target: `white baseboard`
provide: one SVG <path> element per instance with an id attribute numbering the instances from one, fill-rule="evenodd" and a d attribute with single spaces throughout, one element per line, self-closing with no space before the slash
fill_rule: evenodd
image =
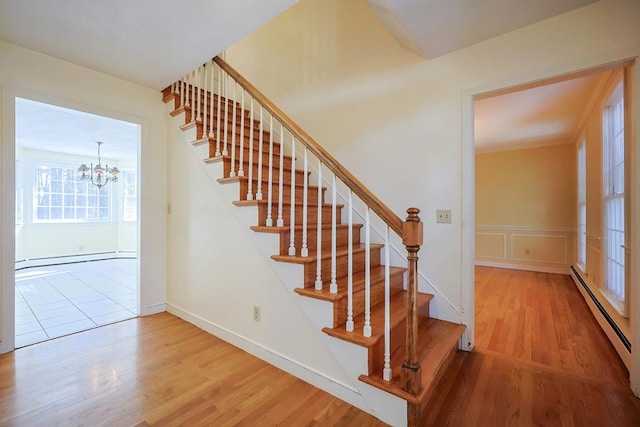
<path id="1" fill-rule="evenodd" d="M 0 354 L 4 354 L 9 352 L 15 350 L 15 343 L 8 343 L 0 342 Z"/>
<path id="2" fill-rule="evenodd" d="M 249 353 L 284 371 L 353 405 L 362 409 L 362 396 L 359 391 L 352 386 L 334 378 L 330 377 L 315 369 L 254 341 L 187 311 L 167 302 L 167 311 L 172 314 Z"/>
<path id="3" fill-rule="evenodd" d="M 158 304 L 142 308 L 141 307 L 141 311 L 140 316 L 147 316 L 167 311 L 167 304 L 163 303 L 159 304 Z"/>
<path id="4" fill-rule="evenodd" d="M 82 262 L 115 259 L 129 259 L 137 257 L 137 253 L 133 251 L 112 251 L 108 252 L 85 254 L 60 256 L 56 257 L 48 257 L 38 258 L 19 260 L 15 262 L 15 269 L 17 270 L 30 267 L 38 267 L 61 264 Z"/>
<path id="5" fill-rule="evenodd" d="M 508 269 L 537 272 L 557 274 L 570 275 L 569 269 L 549 267 L 544 267 L 523 265 L 502 263 L 489 262 L 481 261 L 475 261 L 476 266 L 492 267 L 497 268 Z"/>

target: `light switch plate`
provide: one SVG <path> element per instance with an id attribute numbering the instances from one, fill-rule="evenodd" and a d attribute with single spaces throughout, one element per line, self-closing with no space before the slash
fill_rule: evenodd
<path id="1" fill-rule="evenodd" d="M 451 223 L 451 210 L 437 210 L 436 213 L 436 222 L 439 223 Z"/>

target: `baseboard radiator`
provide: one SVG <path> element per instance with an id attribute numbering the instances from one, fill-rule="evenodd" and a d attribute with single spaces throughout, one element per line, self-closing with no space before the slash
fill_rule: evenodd
<path id="1" fill-rule="evenodd" d="M 578 270 L 573 266 L 571 266 L 571 274 L 576 285 L 583 295 L 596 320 L 607 336 L 625 364 L 629 368 L 631 352 L 631 342 L 617 323 L 593 292 Z"/>
<path id="2" fill-rule="evenodd" d="M 15 269 L 16 271 L 31 267 L 43 267 L 52 265 L 69 264 L 73 263 L 93 261 L 125 258 L 129 259 L 133 258 L 137 258 L 137 252 L 133 251 L 111 251 L 107 252 L 102 252 L 81 254 L 46 257 L 43 257 L 15 260 Z"/>

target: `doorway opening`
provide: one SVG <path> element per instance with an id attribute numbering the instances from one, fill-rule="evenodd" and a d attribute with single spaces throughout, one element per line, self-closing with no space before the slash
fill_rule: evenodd
<path id="1" fill-rule="evenodd" d="M 141 133 L 140 125 L 28 99 L 15 97 L 15 344 L 16 348 L 133 317 L 139 316 L 138 243 L 138 150 Z"/>
<path id="2" fill-rule="evenodd" d="M 541 363 L 551 369 L 580 371 L 579 363 L 566 351 L 566 346 L 576 347 L 599 365 L 603 380 L 608 376 L 624 376 L 625 368 L 631 369 L 631 356 L 619 338 L 602 325 L 595 307 L 603 307 L 617 330 L 627 337 L 631 337 L 631 323 L 622 305 L 616 306 L 607 295 L 607 288 L 601 271 L 606 264 L 607 192 L 603 185 L 607 168 L 606 115 L 613 94 L 620 92 L 621 83 L 631 74 L 625 63 L 474 97 L 475 171 L 475 314 L 476 348 L 533 363 Z M 626 230 L 626 236 L 617 245 L 624 256 L 624 243 L 629 241 L 628 208 L 615 211 L 622 216 L 616 220 L 617 231 Z M 630 139 L 619 138 L 619 153 L 624 158 L 625 146 L 630 147 Z M 621 183 L 635 172 L 627 171 L 619 175 Z M 591 333 L 583 332 L 588 323 L 595 327 Z M 625 273 L 616 276 L 624 288 Z M 579 340 L 586 335 L 590 340 Z"/>

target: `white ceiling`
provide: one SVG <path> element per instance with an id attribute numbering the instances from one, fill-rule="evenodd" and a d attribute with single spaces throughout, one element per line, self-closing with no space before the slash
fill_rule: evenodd
<path id="1" fill-rule="evenodd" d="M 431 59 L 483 41 L 588 4 L 598 0 L 366 0 L 374 12 L 401 44 L 414 52 Z"/>
<path id="2" fill-rule="evenodd" d="M 89 68 L 160 90 L 237 41 L 292 5 L 298 0 L 103 0 L 99 1 L 55 0 L 40 1 L 0 0 L 0 38 L 27 48 Z M 428 58 L 433 58 L 589 3 L 593 0 L 366 0 L 376 14 L 403 46 Z M 514 147 L 565 140 L 579 121 L 578 105 L 585 100 L 594 79 L 585 78 L 579 81 L 559 83 L 548 87 L 531 89 L 480 101 L 476 105 L 476 136 L 479 150 L 502 149 L 507 142 Z M 85 113 L 73 114 L 63 109 L 26 104 L 21 106 L 25 129 L 18 142 L 22 145 L 55 148 L 63 146 L 75 153 L 81 153 L 96 140 L 105 140 L 104 155 L 124 158 L 134 156 L 135 151 L 124 135 L 126 128 Z M 70 125 L 62 129 L 63 115 Z"/>
<path id="3" fill-rule="evenodd" d="M 535 146 L 569 143 L 575 135 L 584 119 L 585 111 L 593 94 L 609 73 L 605 72 L 557 82 L 478 100 L 474 102 L 474 128 L 476 152 L 527 148 Z"/>
<path id="4" fill-rule="evenodd" d="M 73 63 L 160 90 L 166 87 L 199 65 L 213 57 L 292 5 L 296 0 L 108 0 L 92 1 L 68 0 L 0 0 L 0 39 Z"/>
<path id="5" fill-rule="evenodd" d="M 104 159 L 135 160 L 137 155 L 140 127 L 136 124 L 127 122 L 30 100 L 18 98 L 16 102 L 16 145 L 23 148 L 84 156 L 87 156 L 87 163 L 92 162 L 96 163 L 97 153 L 96 141 L 104 141 L 100 151 Z"/>

